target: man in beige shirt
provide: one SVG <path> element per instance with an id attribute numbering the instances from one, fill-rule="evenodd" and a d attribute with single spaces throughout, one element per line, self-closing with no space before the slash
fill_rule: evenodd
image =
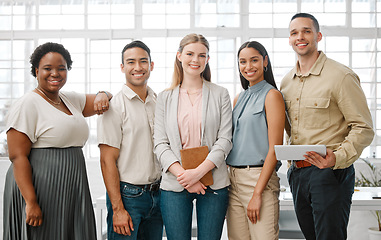
<path id="1" fill-rule="evenodd" d="M 156 94 L 146 85 L 154 64 L 151 60 L 150 50 L 142 41 L 133 41 L 125 46 L 122 52 L 122 58 L 121 71 L 125 74 L 126 82 L 121 91 L 114 96 L 110 102 L 110 108 L 107 113 L 98 118 L 98 141 L 100 149 L 101 165 L 102 172 L 107 191 L 106 202 L 108 213 L 107 220 L 108 240 L 116 239 L 131 240 L 139 239 L 162 240 L 163 226 L 159 202 L 160 197 L 159 186 L 161 172 L 159 164 L 153 152 L 153 127 L 156 102 Z"/>
<path id="2" fill-rule="evenodd" d="M 298 60 L 295 67 L 284 77 L 280 89 L 284 96 L 290 123 L 286 128 L 289 143 L 293 145 L 315 145 L 322 144 L 327 146 L 327 152 L 325 158 L 314 152 L 306 152 L 304 161 L 294 161 L 288 172 L 288 178 L 293 196 L 295 209 L 300 227 L 306 239 L 346 239 L 348 222 L 354 185 L 355 176 L 353 162 L 357 160 L 365 147 L 371 143 L 374 135 L 372 119 L 367 104 L 358 76 L 349 68 L 326 57 L 324 53 L 318 50 L 318 43 L 322 38 L 318 22 L 311 14 L 299 13 L 292 17 L 289 27 L 290 32 L 289 43 L 297 54 Z"/>

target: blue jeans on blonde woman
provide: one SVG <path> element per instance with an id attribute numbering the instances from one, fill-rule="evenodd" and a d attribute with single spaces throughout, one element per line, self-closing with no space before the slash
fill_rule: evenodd
<path id="1" fill-rule="evenodd" d="M 186 190 L 179 192 L 161 190 L 161 196 L 160 205 L 166 233 L 168 240 L 191 240 L 192 224 L 193 200 L 196 200 L 197 228 L 197 240 L 218 240 L 221 238 L 224 221 L 228 204 L 228 191 L 227 187 L 217 190 L 213 190 L 208 187 L 206 191 L 205 195 L 193 193 L 190 193 Z"/>

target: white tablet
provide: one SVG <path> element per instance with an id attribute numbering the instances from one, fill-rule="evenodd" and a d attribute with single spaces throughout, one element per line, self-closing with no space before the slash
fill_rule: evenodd
<path id="1" fill-rule="evenodd" d="M 324 157 L 325 157 L 326 153 L 326 146 L 324 145 L 276 145 L 274 146 L 277 160 L 303 160 L 306 158 L 302 156 L 305 155 L 307 151 L 314 151 Z"/>

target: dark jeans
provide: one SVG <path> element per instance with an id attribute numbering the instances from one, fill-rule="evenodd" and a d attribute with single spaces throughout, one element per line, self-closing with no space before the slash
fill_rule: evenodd
<path id="1" fill-rule="evenodd" d="M 107 219 L 107 230 L 108 240 L 161 240 L 163 232 L 163 223 L 160 208 L 160 191 L 147 191 L 133 185 L 124 182 L 120 182 L 121 197 L 125 208 L 132 218 L 134 231 L 131 231 L 131 236 L 125 236 L 114 232 L 113 227 L 113 212 L 111 203 L 108 194 L 106 194 L 106 203 L 108 212 Z"/>
<path id="2" fill-rule="evenodd" d="M 192 219 L 193 207 L 193 200 L 196 200 L 197 228 L 197 240 L 220 240 L 228 204 L 228 191 L 227 187 L 217 190 L 213 190 L 208 187 L 205 195 L 193 193 L 189 193 L 188 191 L 177 192 L 161 190 L 161 208 L 166 232 L 168 240 L 191 240 Z"/>
<path id="3" fill-rule="evenodd" d="M 339 169 L 335 170 L 329 169 L 320 169 L 314 166 L 299 169 L 291 166 L 288 172 L 288 178 L 294 202 L 295 210 L 300 227 L 304 235 L 307 240 L 339 240 L 347 238 L 347 228 L 350 211 L 352 195 L 354 191 L 355 175 L 353 164 L 345 169 Z"/>

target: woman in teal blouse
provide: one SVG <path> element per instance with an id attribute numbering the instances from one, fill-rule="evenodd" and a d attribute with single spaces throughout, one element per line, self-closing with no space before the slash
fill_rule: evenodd
<path id="1" fill-rule="evenodd" d="M 231 185 L 229 193 L 229 204 L 227 218 L 229 239 L 278 239 L 279 233 L 278 221 L 279 217 L 279 179 L 276 173 L 281 164 L 275 157 L 274 145 L 281 145 L 283 141 L 283 136 L 285 120 L 285 107 L 282 95 L 277 89 L 272 71 L 270 60 L 266 50 L 261 44 L 255 41 L 243 43 L 238 52 L 238 63 L 240 74 L 241 84 L 244 90 L 234 99 L 233 120 L 233 147 L 227 159 L 227 163 L 230 167 L 230 175 Z"/>

